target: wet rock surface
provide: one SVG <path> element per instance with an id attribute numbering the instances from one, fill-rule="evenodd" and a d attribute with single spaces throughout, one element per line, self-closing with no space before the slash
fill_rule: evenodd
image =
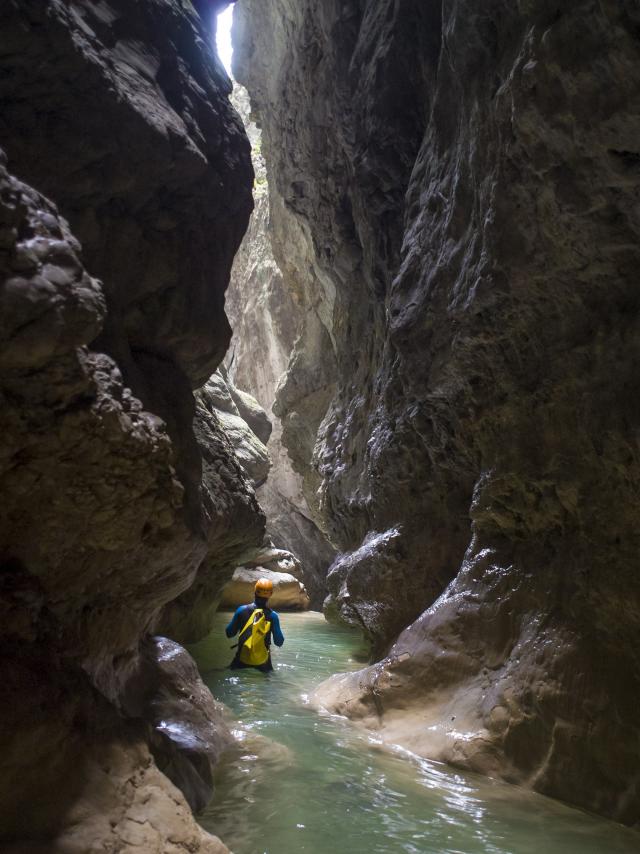
<path id="1" fill-rule="evenodd" d="M 149 745 L 158 767 L 180 790 L 195 813 L 201 810 L 211 801 L 213 793 L 213 769 L 221 755 L 234 741 L 226 723 L 222 705 L 216 702 L 200 678 L 196 664 L 185 649 L 168 638 L 155 637 L 148 640 L 143 646 L 139 668 L 124 690 L 124 705 L 128 714 L 150 722 L 152 729 Z"/>
<path id="2" fill-rule="evenodd" d="M 638 743 L 640 590 L 636 565 L 640 471 L 636 441 L 637 276 L 639 223 L 637 213 L 640 59 L 637 4 L 630 2 L 428 2 L 326 3 L 242 0 L 236 6 L 236 75 L 248 89 L 262 128 L 272 194 L 272 227 L 316 299 L 323 334 L 300 338 L 280 397 L 285 428 L 282 438 L 333 541 L 342 551 L 330 573 L 331 610 L 348 621 L 360 620 L 384 659 L 372 668 L 329 684 L 319 697 L 329 708 L 356 718 L 421 753 L 522 783 L 632 824 L 640 819 L 637 785 Z"/>
<path id="3" fill-rule="evenodd" d="M 183 794 L 159 771 L 149 751 L 147 726 L 141 719 L 125 718 L 90 683 L 84 670 L 72 666 L 52 643 L 45 650 L 36 642 L 3 639 L 0 664 L 4 679 L 4 690 L 11 701 L 2 704 L 0 712 L 3 737 L 1 802 L 2 808 L 2 833 L 0 848 L 6 854 L 95 854 L 107 850 L 123 852 L 148 851 L 157 854 L 174 854 L 186 850 L 206 854 L 222 854 L 227 850 L 218 839 L 202 831 L 195 822 Z"/>
<path id="4" fill-rule="evenodd" d="M 371 531 L 359 548 L 339 555 L 329 569 L 327 580 L 329 594 L 325 601 L 324 610 L 327 618 L 362 629 L 373 656 L 378 655 L 385 647 L 388 639 L 404 629 L 404 614 L 413 607 L 410 598 L 413 588 L 409 585 L 393 583 L 404 578 L 406 556 L 398 527 L 384 532 Z"/>
<path id="5" fill-rule="evenodd" d="M 8 698 L 1 711 L 0 818 L 2 841 L 25 847 L 33 840 L 61 850 L 216 851 L 220 844 L 198 829 L 182 796 L 156 768 L 145 745 L 146 728 L 121 716 L 124 687 L 139 666 L 140 644 L 155 626 L 180 623 L 168 605 L 204 575 L 229 577 L 245 551 L 262 543 L 265 520 L 223 428 L 198 418 L 191 389 L 202 384 L 222 359 L 230 334 L 222 303 L 231 261 L 249 218 L 251 171 L 247 139 L 228 100 L 230 83 L 206 43 L 207 35 L 190 5 L 177 0 L 9 2 L 0 7 L 0 140 L 15 180 L 0 161 L 0 492 L 0 650 Z"/>

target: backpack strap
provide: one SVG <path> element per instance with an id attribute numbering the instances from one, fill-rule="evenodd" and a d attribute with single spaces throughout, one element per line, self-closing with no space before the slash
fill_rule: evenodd
<path id="1" fill-rule="evenodd" d="M 238 648 L 238 652 L 242 646 L 251 635 L 252 630 L 252 626 L 255 620 L 255 615 L 257 610 L 254 605 L 252 605 L 250 615 L 239 635 L 237 642 L 230 647 L 232 649 Z"/>

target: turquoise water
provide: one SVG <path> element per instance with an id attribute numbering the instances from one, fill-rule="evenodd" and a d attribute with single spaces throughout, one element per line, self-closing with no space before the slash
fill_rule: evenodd
<path id="1" fill-rule="evenodd" d="M 192 649 L 207 685 L 242 724 L 239 746 L 231 751 L 218 767 L 215 802 L 198 818 L 202 826 L 221 837 L 235 854 L 397 854 L 638 854 L 640 850 L 640 834 L 537 795 L 489 779 L 461 773 L 439 763 L 415 759 L 380 747 L 374 740 L 342 719 L 318 714 L 305 705 L 305 696 L 326 676 L 361 666 L 353 657 L 359 641 L 351 632 L 328 625 L 319 613 L 281 615 L 286 644 L 274 653 L 275 672 L 267 677 L 256 671 L 229 671 L 226 666 L 233 655 L 222 630 L 230 615 L 220 614 L 210 637 Z"/>

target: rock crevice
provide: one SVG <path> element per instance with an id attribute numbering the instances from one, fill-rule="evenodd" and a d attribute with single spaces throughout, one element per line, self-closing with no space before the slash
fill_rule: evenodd
<path id="1" fill-rule="evenodd" d="M 273 413 L 273 430 L 267 443 L 274 464 L 267 480 L 258 491 L 258 497 L 267 517 L 267 534 L 276 546 L 294 552 L 301 561 L 301 575 L 315 608 L 320 608 L 326 593 L 326 573 L 335 556 L 335 550 L 319 526 L 312 509 L 315 499 L 313 483 L 305 476 L 308 472 L 307 460 L 312 454 L 317 427 L 332 393 L 334 361 L 325 357 L 332 350 L 326 326 L 330 312 L 322 320 L 316 293 L 305 288 L 309 253 L 307 242 L 299 229 L 292 234 L 295 219 L 289 218 L 287 231 L 282 228 L 283 205 L 272 211 L 279 202 L 277 196 L 270 192 L 260 129 L 252 122 L 248 95 L 242 86 L 235 85 L 233 101 L 245 123 L 253 148 L 255 206 L 247 233 L 234 262 L 225 306 L 235 331 L 226 361 L 230 378 L 239 386 L 254 395 L 265 410 Z"/>

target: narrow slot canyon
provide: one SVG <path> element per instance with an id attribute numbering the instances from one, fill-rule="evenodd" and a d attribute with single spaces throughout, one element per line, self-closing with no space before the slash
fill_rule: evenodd
<path id="1" fill-rule="evenodd" d="M 636 350 L 640 351 L 640 8 L 635 0 L 2 0 L 0 7 L 0 636 L 0 854 L 593 854 L 635 854 L 640 848 L 640 569 L 640 453 Z"/>

